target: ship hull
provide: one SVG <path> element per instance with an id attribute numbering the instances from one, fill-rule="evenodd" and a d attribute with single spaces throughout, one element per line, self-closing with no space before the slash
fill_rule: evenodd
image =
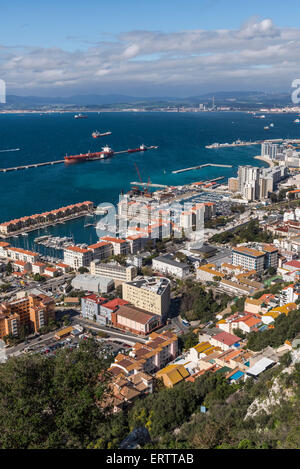
<path id="1" fill-rule="evenodd" d="M 96 153 L 77 155 L 65 156 L 64 161 L 65 159 L 65 163 L 69 164 L 72 163 L 90 161 L 109 158 L 113 156 L 113 152 L 108 153 L 102 152 L 96 152 Z"/>
<path id="2" fill-rule="evenodd" d="M 128 152 L 129 153 L 142 152 L 147 150 L 146 148 L 142 149 L 138 148 L 134 149 L 129 149 Z"/>

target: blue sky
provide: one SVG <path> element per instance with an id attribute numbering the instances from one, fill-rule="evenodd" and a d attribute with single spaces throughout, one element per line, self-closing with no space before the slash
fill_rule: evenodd
<path id="1" fill-rule="evenodd" d="M 179 95 L 192 95 L 198 85 L 190 76 L 197 73 L 200 86 L 205 92 L 211 86 L 215 89 L 226 88 L 240 80 L 241 89 L 249 88 L 251 82 L 258 87 L 284 89 L 297 72 L 299 41 L 300 3 L 295 1 L 259 0 L 244 1 L 238 0 L 97 0 L 55 0 L 44 2 L 33 0 L 14 0 L 0 5 L 0 75 L 7 83 L 8 89 L 21 94 L 31 94 L 35 91 L 40 94 L 55 93 L 61 95 L 88 91 L 132 93 L 135 89 L 140 95 L 165 94 L 167 90 Z M 226 63 L 222 65 L 221 56 L 224 52 L 231 59 L 236 52 L 238 59 L 233 65 L 234 77 L 226 69 Z M 86 71 L 90 65 L 90 71 L 98 77 L 89 84 Z M 279 81 L 280 61 L 286 72 L 286 77 L 281 76 Z M 215 71 L 216 80 L 204 79 Z M 272 69 L 277 77 L 271 87 Z M 284 59 L 284 46 L 291 56 Z M 253 76 L 247 81 L 247 68 Z M 187 72 L 184 81 L 183 70 Z M 246 57 L 250 60 L 247 66 Z M 125 77 L 122 83 L 121 74 Z M 220 47 L 216 44 L 219 39 Z"/>

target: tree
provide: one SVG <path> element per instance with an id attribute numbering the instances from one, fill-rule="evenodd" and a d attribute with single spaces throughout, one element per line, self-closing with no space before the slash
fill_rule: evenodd
<path id="1" fill-rule="evenodd" d="M 82 266 L 78 268 L 78 272 L 81 274 L 83 274 L 89 271 L 86 267 Z"/>
<path id="2" fill-rule="evenodd" d="M 9 261 L 6 266 L 6 270 L 7 274 L 11 275 L 13 271 L 12 263 Z"/>
<path id="3" fill-rule="evenodd" d="M 108 384 L 110 379 L 104 365 L 102 349 L 97 342 L 90 340 L 82 342 L 77 350 L 60 350 L 54 358 L 47 358 L 40 355 L 27 355 L 11 358 L 0 366 L 0 445 L 1 449 L 60 448 L 77 448 L 84 449 L 89 442 L 100 436 L 100 427 L 105 420 L 105 415 L 100 404 L 109 392 Z"/>
<path id="4" fill-rule="evenodd" d="M 268 274 L 271 276 L 275 275 L 277 271 L 275 267 L 271 266 L 268 268 Z"/>
<path id="5" fill-rule="evenodd" d="M 62 318 L 62 319 L 64 326 L 69 326 L 71 324 L 70 317 L 68 314 L 65 314 Z"/>

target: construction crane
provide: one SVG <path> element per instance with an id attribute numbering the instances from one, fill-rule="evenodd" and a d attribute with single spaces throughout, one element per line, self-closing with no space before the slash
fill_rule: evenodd
<path id="1" fill-rule="evenodd" d="M 146 188 L 144 190 L 144 195 L 147 197 L 151 197 L 151 194 L 149 192 L 149 186 L 151 181 L 149 176 L 148 181 Z M 145 188 L 145 184 L 143 183 L 139 169 L 136 163 L 134 163 L 138 176 L 140 182 L 143 188 L 143 185 Z M 139 188 L 135 186 L 135 187 L 132 188 L 135 190 L 139 190 Z"/>

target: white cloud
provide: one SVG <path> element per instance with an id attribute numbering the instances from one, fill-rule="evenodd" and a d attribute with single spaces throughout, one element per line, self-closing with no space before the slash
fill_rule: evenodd
<path id="1" fill-rule="evenodd" d="M 48 94 L 50 90 L 55 90 L 61 94 L 70 94 L 75 90 L 86 92 L 134 92 L 138 90 L 143 95 L 143 89 L 152 94 L 158 90 L 171 93 L 178 90 L 187 95 L 195 90 L 204 91 L 208 89 L 235 89 L 288 88 L 292 80 L 300 75 L 300 28 L 281 28 L 275 25 L 270 18 L 260 19 L 252 17 L 237 30 L 195 30 L 167 33 L 156 31 L 134 31 L 121 33 L 114 41 L 102 41 L 84 50 L 66 51 L 59 48 L 34 48 L 18 46 L 14 49 L 0 44 L 0 77 L 6 81 L 8 92 L 32 93 L 36 90 Z"/>

